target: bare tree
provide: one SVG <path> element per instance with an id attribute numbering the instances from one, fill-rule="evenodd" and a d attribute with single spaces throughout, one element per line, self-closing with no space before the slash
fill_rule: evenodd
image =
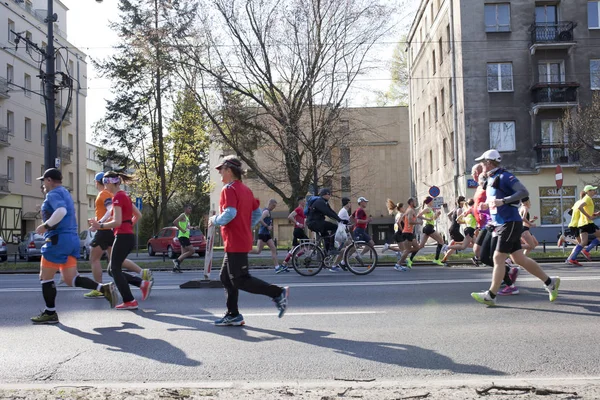
<path id="1" fill-rule="evenodd" d="M 201 18 L 201 36 L 191 35 L 173 42 L 180 55 L 179 73 L 186 85 L 198 82 L 193 88 L 203 110 L 214 125 L 215 139 L 237 154 L 266 186 L 275 192 L 292 208 L 298 196 L 305 195 L 310 188 L 316 190 L 324 181 L 318 177 L 337 175 L 341 168 L 340 162 L 332 162 L 332 157 L 338 150 L 356 145 L 356 136 L 340 127 L 340 115 L 355 80 L 372 69 L 368 56 L 377 42 L 388 33 L 394 10 L 377 1 L 361 0 L 266 0 L 262 1 L 207 0 L 200 9 L 205 13 Z M 268 155 L 269 162 L 258 162 L 257 152 Z"/>
<path id="2" fill-rule="evenodd" d="M 563 120 L 563 127 L 565 134 L 565 149 L 569 152 L 563 155 L 571 161 L 577 162 L 581 165 L 583 169 L 592 169 L 597 170 L 600 166 L 600 95 L 595 93 L 590 104 L 584 105 L 580 105 L 575 109 L 566 111 Z"/>

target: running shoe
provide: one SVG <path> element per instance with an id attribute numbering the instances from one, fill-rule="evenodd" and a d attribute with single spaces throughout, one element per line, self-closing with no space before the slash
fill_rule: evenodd
<path id="1" fill-rule="evenodd" d="M 117 304 L 119 298 L 118 295 L 117 290 L 113 282 L 111 282 L 106 284 L 102 285 L 102 292 L 104 293 L 104 297 L 110 304 L 110 308 L 115 308 Z"/>
<path id="2" fill-rule="evenodd" d="M 588 261 L 592 261 L 590 253 L 585 249 L 582 249 L 581 252 Z"/>
<path id="3" fill-rule="evenodd" d="M 517 295 L 519 294 L 519 290 L 516 286 L 512 285 L 513 286 L 507 286 L 498 292 L 498 295 L 503 296 L 513 295 Z"/>
<path id="4" fill-rule="evenodd" d="M 408 269 L 412 269 L 412 267 L 413 261 L 410 259 L 406 259 L 406 266 Z"/>
<path id="5" fill-rule="evenodd" d="M 492 299 L 490 295 L 489 296 L 489 291 L 486 291 L 482 292 L 475 292 L 471 293 L 472 298 L 476 300 L 477 302 L 490 306 L 495 306 L 496 304 L 496 298 Z"/>
<path id="6" fill-rule="evenodd" d="M 88 299 L 94 299 L 103 298 L 104 296 L 105 295 L 101 292 L 96 290 L 92 290 L 89 292 L 84 294 L 84 297 Z"/>
<path id="7" fill-rule="evenodd" d="M 582 266 L 582 264 L 576 260 L 572 259 L 568 259 L 567 262 L 569 264 L 577 266 Z"/>
<path id="8" fill-rule="evenodd" d="M 513 284 L 515 283 L 518 277 L 520 270 L 521 269 L 514 267 L 516 268 L 511 268 L 508 274 L 509 277 Z"/>
<path id="9" fill-rule="evenodd" d="M 433 260 L 432 263 L 440 266 L 444 266 L 444 264 L 441 260 L 437 259 L 438 260 Z"/>
<path id="10" fill-rule="evenodd" d="M 146 300 L 149 296 L 153 285 L 153 281 L 148 281 L 146 280 L 141 283 L 140 289 L 142 293 L 142 300 Z"/>
<path id="11" fill-rule="evenodd" d="M 331 272 L 341 272 L 342 270 L 342 269 L 339 265 L 335 265 L 333 266 L 328 270 Z"/>
<path id="12" fill-rule="evenodd" d="M 134 299 L 133 301 L 125 302 L 116 306 L 115 308 L 119 310 L 137 310 L 138 308 L 138 304 L 137 300 Z"/>
<path id="13" fill-rule="evenodd" d="M 511 267 L 511 268 L 516 266 L 513 262 L 511 258 L 509 257 L 507 257 L 505 261 L 505 264 L 510 267 Z"/>
<path id="14" fill-rule="evenodd" d="M 273 299 L 279 311 L 279 313 L 278 317 L 281 318 L 283 317 L 287 309 L 288 303 L 289 294 L 290 290 L 288 286 L 286 286 L 281 289 L 283 289 L 281 294 L 277 297 Z"/>
<path id="15" fill-rule="evenodd" d="M 557 298 L 558 296 L 558 292 L 561 280 L 560 281 L 560 277 L 551 277 L 552 281 L 550 285 L 546 286 L 546 290 L 547 290 L 549 294 L 549 298 L 550 302 L 554 302 Z"/>
<path id="16" fill-rule="evenodd" d="M 180 268 L 180 263 L 178 259 L 174 259 L 173 262 L 174 266 L 172 272 L 175 273 L 182 273 L 181 266 Z"/>
<path id="17" fill-rule="evenodd" d="M 149 269 L 143 269 L 142 274 L 142 279 L 145 281 L 154 281 L 153 275 L 151 270 Z"/>
<path id="18" fill-rule="evenodd" d="M 275 267 L 275 273 L 278 274 L 282 272 L 288 271 L 288 266 L 282 264 Z"/>
<path id="19" fill-rule="evenodd" d="M 237 316 L 233 316 L 228 313 L 221 318 L 214 321 L 214 325 L 217 326 L 241 326 L 245 324 L 244 318 L 243 318 L 242 314 L 238 314 Z"/>
<path id="20" fill-rule="evenodd" d="M 474 266 L 478 267 L 479 265 L 479 259 L 475 256 L 471 258 L 471 262 L 475 265 Z"/>
<path id="21" fill-rule="evenodd" d="M 35 324 L 58 324 L 59 322 L 58 316 L 57 313 L 52 314 L 48 314 L 45 310 L 39 315 L 31 318 L 31 321 Z"/>
<path id="22" fill-rule="evenodd" d="M 448 251 L 449 247 L 447 244 L 443 244 L 441 251 L 442 253 L 446 253 Z"/>
<path id="23" fill-rule="evenodd" d="M 389 248 L 391 246 L 387 243 L 384 243 L 382 251 L 382 254 L 386 252 Z"/>
<path id="24" fill-rule="evenodd" d="M 342 270 L 344 271 L 348 271 L 348 269 L 345 263 L 342 261 L 339 265 Z"/>
<path id="25" fill-rule="evenodd" d="M 395 270 L 400 272 L 404 272 L 408 271 L 408 268 L 405 267 L 398 264 L 395 264 L 394 269 Z"/>
<path id="26" fill-rule="evenodd" d="M 557 246 L 560 247 L 562 247 L 564 245 L 565 239 L 564 235 L 561 234 L 561 235 L 558 240 L 557 242 Z"/>

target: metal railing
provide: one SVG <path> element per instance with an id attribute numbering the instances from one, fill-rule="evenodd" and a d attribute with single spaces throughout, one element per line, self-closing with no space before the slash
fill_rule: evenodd
<path id="1" fill-rule="evenodd" d="M 579 162 L 579 152 L 569 150 L 567 146 L 563 143 L 543 142 L 534 146 L 534 150 L 536 151 L 536 161 L 537 165 L 578 164 Z"/>
<path id="2" fill-rule="evenodd" d="M 10 193 L 9 186 L 9 182 L 8 175 L 0 175 L 0 193 Z"/>
<path id="3" fill-rule="evenodd" d="M 6 98 L 4 99 L 10 98 L 9 89 L 9 85 L 8 80 L 2 77 L 0 77 L 0 98 Z"/>
<path id="4" fill-rule="evenodd" d="M 66 164 L 70 164 L 72 161 L 71 162 L 71 158 L 73 151 L 73 149 L 69 147 L 61 145 L 58 145 L 57 148 L 59 157 L 61 158 L 62 162 Z"/>
<path id="5" fill-rule="evenodd" d="M 561 21 L 554 23 L 535 23 L 530 26 L 531 40 L 532 44 L 557 43 L 566 43 L 573 42 L 574 38 L 574 28 L 576 27 L 576 23 L 569 21 Z"/>
<path id="6" fill-rule="evenodd" d="M 56 120 L 60 120 L 65 112 L 66 108 L 57 103 L 55 103 L 55 116 Z M 66 113 L 64 121 L 67 122 L 71 122 L 72 112 L 70 109 Z"/>
<path id="7" fill-rule="evenodd" d="M 580 85 L 576 83 L 538 83 L 532 87 L 532 102 L 536 104 L 543 103 L 575 103 L 578 101 L 577 90 Z"/>
<path id="8" fill-rule="evenodd" d="M 3 126 L 0 126 L 0 146 L 8 146 L 10 145 L 9 138 L 10 131 L 7 127 Z"/>

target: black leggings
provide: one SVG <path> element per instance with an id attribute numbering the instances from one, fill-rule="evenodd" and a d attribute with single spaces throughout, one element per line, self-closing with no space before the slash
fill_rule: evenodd
<path id="1" fill-rule="evenodd" d="M 132 293 L 129 286 L 130 284 L 139 287 L 141 286 L 142 280 L 140 277 L 132 275 L 128 273 L 123 273 L 122 268 L 123 263 L 135 245 L 135 236 L 132 234 L 117 234 L 113 243 L 108 274 L 112 276 L 124 302 L 134 301 Z"/>
<path id="2" fill-rule="evenodd" d="M 479 233 L 485 235 L 483 241 L 481 245 L 481 255 L 480 260 L 485 264 L 492 267 L 494 266 L 493 255 L 497 245 L 498 240 L 498 236 L 493 236 L 493 229 L 489 230 L 486 226 L 485 230 L 483 230 Z M 510 268 L 505 264 L 505 269 L 504 282 L 509 286 L 513 284 L 513 283 L 509 276 Z"/>

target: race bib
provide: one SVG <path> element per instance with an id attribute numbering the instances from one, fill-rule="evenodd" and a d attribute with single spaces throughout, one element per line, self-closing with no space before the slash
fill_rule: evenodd
<path id="1" fill-rule="evenodd" d="M 497 196 L 488 196 L 487 198 L 487 202 L 491 214 L 497 214 L 497 208 L 495 203 L 496 197 Z"/>

